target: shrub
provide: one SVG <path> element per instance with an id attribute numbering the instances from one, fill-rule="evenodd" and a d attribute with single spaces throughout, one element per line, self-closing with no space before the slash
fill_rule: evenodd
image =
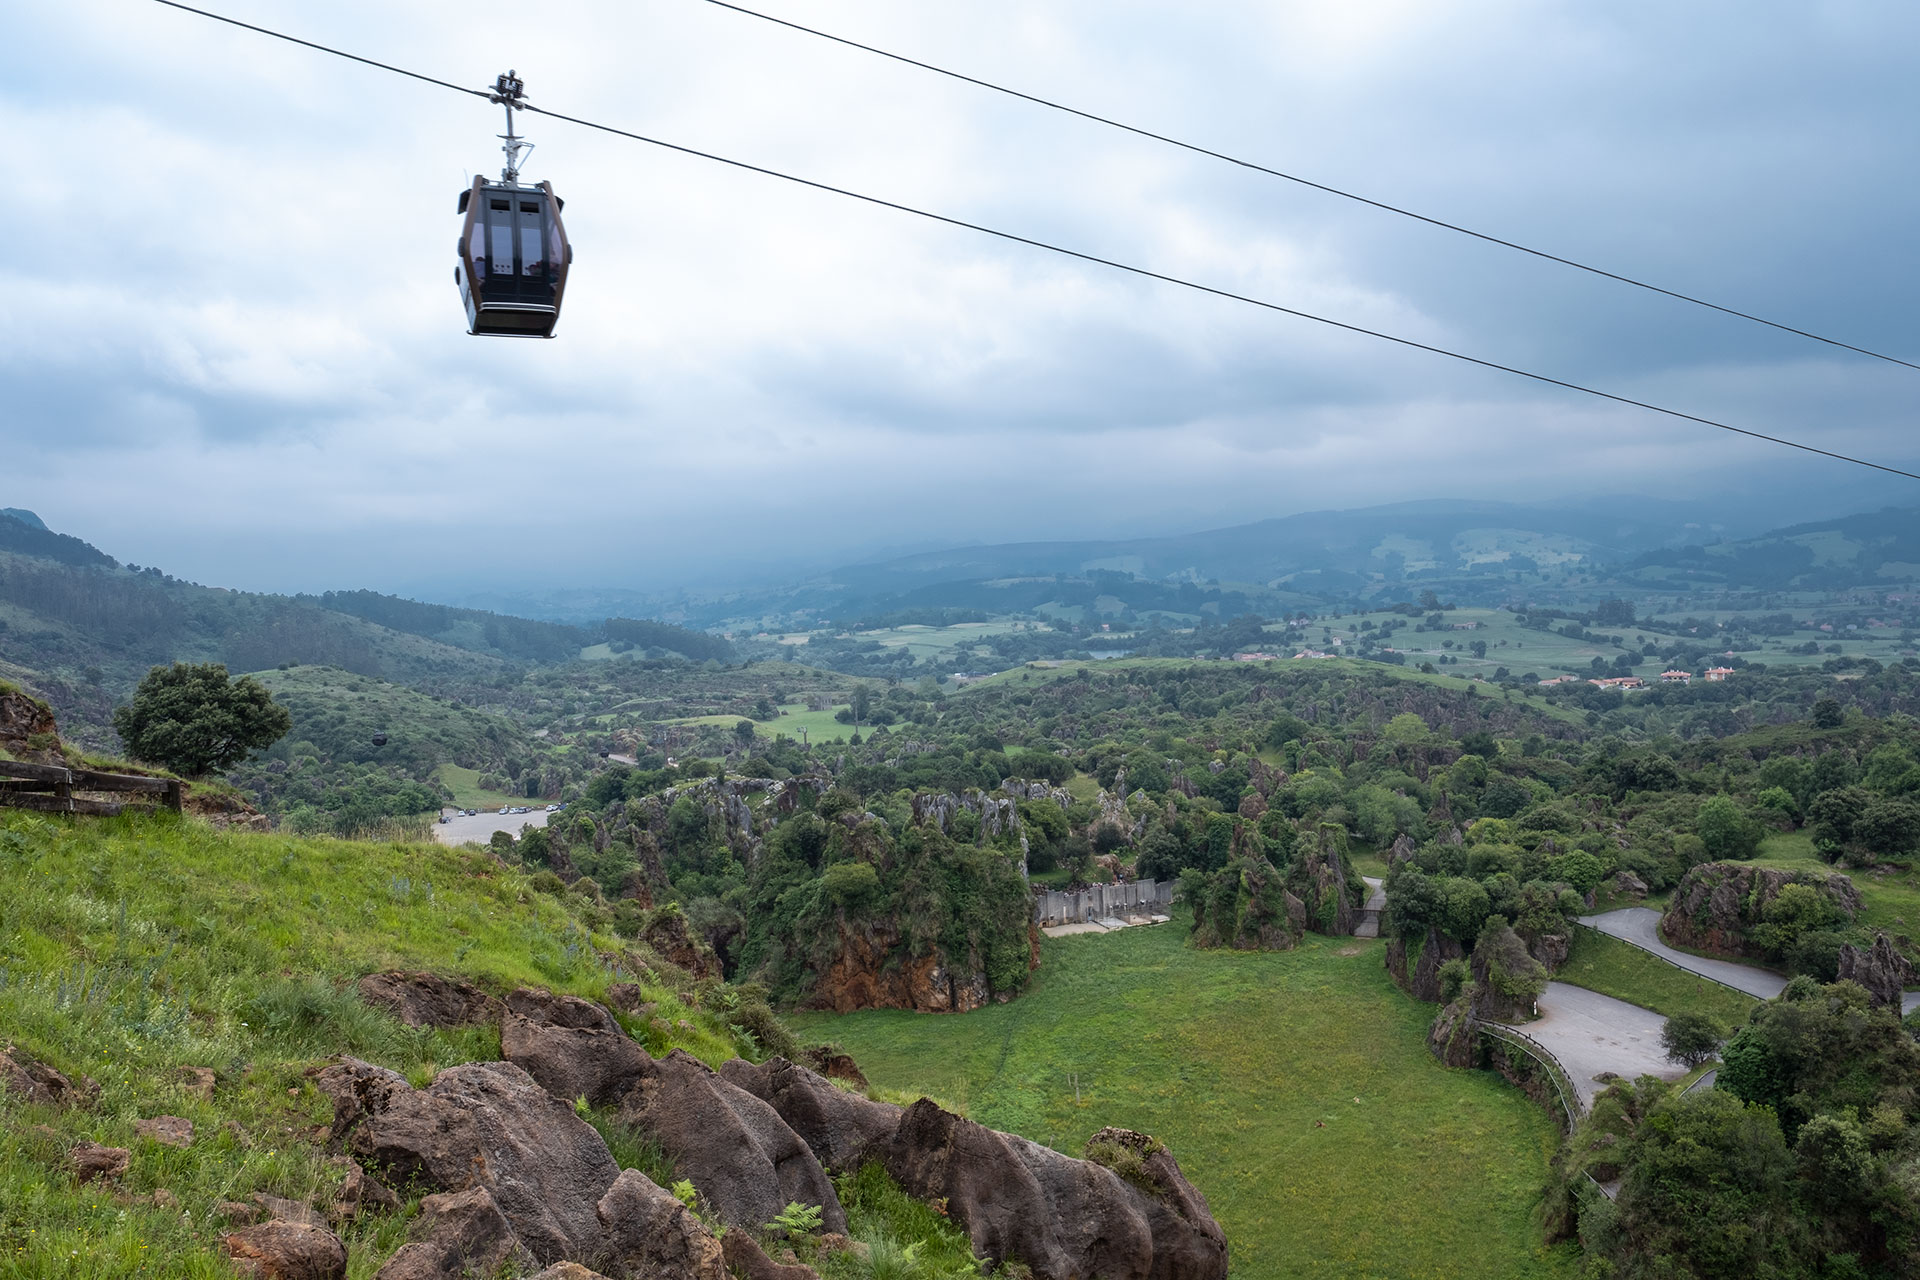
<path id="1" fill-rule="evenodd" d="M 1706 1013 L 1683 1011 L 1670 1016 L 1663 1027 L 1661 1039 L 1667 1057 L 1692 1069 L 1709 1060 L 1717 1053 L 1727 1034 L 1726 1028 Z"/>

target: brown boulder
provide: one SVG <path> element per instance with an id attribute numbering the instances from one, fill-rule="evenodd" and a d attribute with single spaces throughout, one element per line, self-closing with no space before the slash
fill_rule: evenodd
<path id="1" fill-rule="evenodd" d="M 426 1090 L 386 1090 L 384 1080 L 365 1095 L 348 1091 L 349 1102 L 362 1107 L 361 1117 L 345 1126 L 348 1151 L 392 1186 L 414 1182 L 443 1191 L 462 1191 L 478 1185 L 490 1192 L 515 1233 L 543 1264 L 569 1257 L 592 1256 L 601 1232 L 594 1208 L 619 1171 L 598 1132 L 511 1062 L 469 1063 L 442 1071 Z"/>
<path id="2" fill-rule="evenodd" d="M 375 1280 L 457 1280 L 470 1275 L 493 1275 L 511 1264 L 516 1272 L 528 1270 L 535 1263 L 519 1240 L 492 1195 L 480 1186 L 461 1192 L 428 1196 L 421 1201 L 416 1234 L 424 1237 L 401 1247 L 376 1274 Z"/>
<path id="3" fill-rule="evenodd" d="M 1837 978 L 1856 982 L 1866 989 L 1875 1004 L 1901 1008 L 1905 988 L 1916 983 L 1916 968 L 1895 946 L 1884 932 L 1877 932 L 1871 948 L 1863 950 L 1850 944 L 1841 946 Z"/>
<path id="4" fill-rule="evenodd" d="M 845 1080 L 863 1090 L 870 1084 L 853 1058 L 848 1054 L 822 1046 L 803 1046 L 801 1050 L 804 1065 L 827 1078 Z"/>
<path id="5" fill-rule="evenodd" d="M 606 990 L 607 1003 L 613 1008 L 634 1017 L 645 1017 L 653 1011 L 653 1004 L 645 1000 L 642 988 L 636 983 L 611 983 Z"/>
<path id="6" fill-rule="evenodd" d="M 796 1264 L 791 1265 L 775 1262 L 754 1238 L 745 1231 L 728 1231 L 722 1239 L 724 1260 L 731 1272 L 744 1280 L 819 1280 L 818 1272 L 808 1266 Z"/>
<path id="7" fill-rule="evenodd" d="M 924 1200 L 944 1200 L 949 1216 L 967 1232 L 975 1253 L 1002 1265 L 1010 1259 L 1025 1263 L 1039 1280 L 1076 1280 L 1093 1275 L 1114 1280 L 1146 1280 L 1152 1273 L 1153 1242 L 1146 1212 L 1117 1175 L 1102 1166 L 1068 1157 L 1018 1137 L 989 1130 L 923 1099 L 907 1109 L 882 1158 L 887 1170 L 908 1193 Z M 1205 1272 L 1192 1280 L 1208 1280 Z"/>
<path id="8" fill-rule="evenodd" d="M 634 1169 L 621 1172 L 597 1204 L 596 1211 L 604 1232 L 604 1256 L 615 1273 L 650 1280 L 730 1280 L 721 1244 L 679 1200 Z"/>
<path id="9" fill-rule="evenodd" d="M 186 1148 L 192 1145 L 194 1137 L 194 1128 L 191 1121 L 177 1116 L 160 1116 L 135 1121 L 134 1128 L 137 1135 L 157 1143 L 178 1148 Z"/>
<path id="10" fill-rule="evenodd" d="M 583 1097 L 592 1105 L 612 1104 L 645 1069 L 651 1060 L 644 1048 L 630 1038 L 604 1007 L 578 998 L 521 990 L 510 995 L 501 1028 L 502 1057 L 522 1068 L 552 1094 L 568 1103 Z"/>
<path id="11" fill-rule="evenodd" d="M 70 1150 L 68 1158 L 78 1180 L 83 1183 L 103 1178 L 117 1178 L 127 1173 L 131 1154 L 128 1149 L 104 1146 L 88 1141 L 80 1141 Z"/>
<path id="12" fill-rule="evenodd" d="M 777 1056 L 757 1066 L 737 1058 L 722 1065 L 721 1076 L 730 1083 L 769 1104 L 783 1122 L 810 1148 L 825 1167 L 837 1173 L 852 1172 L 879 1150 L 894 1134 L 904 1109 L 840 1089 L 818 1073 Z"/>
<path id="13" fill-rule="evenodd" d="M 385 1110 L 394 1098 L 412 1092 L 411 1084 L 397 1072 L 349 1057 L 311 1073 L 317 1086 L 331 1101 L 334 1111 L 329 1141 L 337 1145 L 362 1121 Z"/>
<path id="14" fill-rule="evenodd" d="M 84 1076 L 79 1087 L 58 1070 L 38 1061 L 13 1045 L 8 1045 L 0 1054 L 0 1091 L 28 1103 L 60 1107 L 89 1106 L 98 1092 L 98 1085 Z"/>
<path id="15" fill-rule="evenodd" d="M 730 1082 L 681 1049 L 652 1062 L 622 1099 L 620 1117 L 657 1140 L 682 1176 L 688 1178 L 728 1225 L 753 1230 L 775 1219 L 790 1202 L 821 1207 L 824 1230 L 845 1231 L 846 1216 L 816 1155 L 768 1103 Z"/>
<path id="16" fill-rule="evenodd" d="M 390 1190 L 368 1175 L 358 1162 L 346 1156 L 336 1156 L 329 1162 L 344 1167 L 345 1175 L 335 1198 L 335 1212 L 341 1217 L 349 1217 L 363 1211 L 376 1211 L 391 1210 L 399 1207 L 399 1198 Z"/>
<path id="17" fill-rule="evenodd" d="M 322 1215 L 308 1204 L 262 1193 L 254 1192 L 247 1198 L 259 1210 L 250 1217 L 250 1221 L 278 1221 L 326 1228 L 329 1224 Z"/>
<path id="18" fill-rule="evenodd" d="M 224 1243 L 236 1272 L 266 1280 L 343 1280 L 346 1273 L 347 1253 L 340 1240 L 327 1228 L 298 1223 L 273 1221 L 241 1229 L 224 1237 Z"/>
<path id="19" fill-rule="evenodd" d="M 359 980 L 358 989 L 364 1002 L 386 1010 L 409 1026 L 419 1028 L 493 1024 L 501 1018 L 501 1002 L 473 984 L 428 973 L 394 972 L 369 974 Z"/>
<path id="20" fill-rule="evenodd" d="M 600 1273 L 573 1262 L 560 1262 L 544 1269 L 528 1278 L 528 1280 L 610 1280 Z"/>
<path id="21" fill-rule="evenodd" d="M 217 1083 L 215 1072 L 209 1068 L 188 1066 L 179 1068 L 175 1074 L 175 1079 L 181 1091 L 194 1098 L 204 1101 L 212 1101 Z"/>

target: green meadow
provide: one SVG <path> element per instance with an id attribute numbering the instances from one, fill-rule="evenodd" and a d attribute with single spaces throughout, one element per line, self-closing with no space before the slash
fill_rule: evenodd
<path id="1" fill-rule="evenodd" d="M 792 1018 L 803 1038 L 838 1042 L 853 1054 L 876 1087 L 936 1093 L 988 1126 L 1015 1131 L 1074 1155 L 1104 1125 L 1130 1126 L 1165 1140 L 1230 1236 L 1235 1274 L 1250 1277 L 1548 1278 L 1577 1274 L 1573 1253 L 1541 1246 L 1535 1211 L 1559 1135 L 1545 1112 L 1493 1073 L 1446 1070 L 1425 1049 L 1433 1009 L 1396 989 L 1383 967 L 1382 943 L 1312 936 L 1294 953 L 1201 952 L 1185 947 L 1186 925 L 1179 918 L 1167 926 L 1044 941 L 1032 991 L 1012 1002 L 956 1017 L 883 1011 Z"/>

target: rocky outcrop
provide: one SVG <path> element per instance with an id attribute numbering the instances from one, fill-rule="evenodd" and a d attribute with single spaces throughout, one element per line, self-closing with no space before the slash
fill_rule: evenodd
<path id="1" fill-rule="evenodd" d="M 1526 944 L 1503 918 L 1491 917 L 1483 927 L 1470 958 L 1475 992 L 1473 1010 L 1476 1016 L 1488 1021 L 1512 1023 L 1533 1015 L 1535 1000 L 1547 983 L 1547 970 L 1529 951 Z"/>
<path id="2" fill-rule="evenodd" d="M 947 1112 L 923 1098 L 905 1112 L 881 1159 L 888 1171 L 911 1195 L 945 1202 L 949 1216 L 966 1231 L 976 1252 L 1000 1264 L 1010 1259 L 1026 1264 L 1038 1280 L 1073 1280 L 1095 1276 L 1124 1280 L 1206 1280 L 1227 1275 L 1225 1242 L 1198 1192 L 1181 1180 L 1198 1220 L 1189 1220 L 1158 1196 L 1129 1182 L 1101 1164 L 1074 1159 L 1015 1136 L 998 1133 Z M 1195 1257 L 1211 1260 L 1179 1271 L 1175 1259 Z M 1153 1221 L 1157 1216 L 1168 1234 L 1164 1242 L 1154 1239 Z M 1168 1211 L 1156 1214 L 1156 1200 Z"/>
<path id="3" fill-rule="evenodd" d="M 1064 812 L 1074 804 L 1072 794 L 1062 787 L 1057 787 L 1043 780 L 1031 780 L 1016 778 L 1005 778 L 1001 784 L 1001 790 L 1016 800 L 1051 800 Z"/>
<path id="4" fill-rule="evenodd" d="M 390 1187 L 415 1184 L 441 1191 L 462 1191 L 479 1186 L 490 1193 L 518 1237 L 541 1263 L 592 1257 L 600 1243 L 601 1227 L 593 1209 L 619 1171 L 598 1133 L 518 1066 L 504 1062 L 472 1063 L 443 1070 L 426 1089 L 414 1090 L 393 1073 L 350 1059 L 319 1072 L 319 1085 L 336 1101 L 335 1132 L 341 1135 L 349 1152 Z"/>
<path id="5" fill-rule="evenodd" d="M 652 1061 L 622 1096 L 620 1119 L 650 1135 L 728 1224 L 755 1229 L 777 1217 L 792 1202 L 821 1207 L 823 1228 L 830 1231 L 845 1231 L 846 1218 L 817 1156 L 767 1102 L 736 1086 L 684 1051 L 676 1050 L 663 1059 Z"/>
<path id="6" fill-rule="evenodd" d="M 635 1068 L 619 1093 L 621 1120 L 660 1144 L 712 1211 L 734 1227 L 758 1231 L 791 1202 L 819 1205 L 828 1232 L 843 1230 L 846 1221 L 825 1170 L 851 1170 L 877 1159 L 910 1194 L 939 1203 L 989 1258 L 1024 1263 L 1038 1280 L 1213 1280 L 1226 1274 L 1226 1243 L 1204 1200 L 1160 1144 L 1127 1130 L 1103 1130 L 1081 1161 L 952 1115 L 926 1100 L 906 1109 L 871 1101 L 783 1058 L 758 1065 L 736 1060 L 717 1073 L 680 1051 L 660 1060 L 618 1057 L 591 1037 L 620 1035 L 599 1005 L 530 991 L 508 997 L 507 1020 L 524 1037 L 540 1031 L 581 1033 L 591 1055 Z M 808 1280 L 812 1271 L 736 1243 L 730 1252 L 678 1199 L 636 1171 L 619 1171 L 597 1133 L 515 1063 L 477 1063 L 448 1069 L 420 1091 L 392 1072 L 349 1058 L 318 1071 L 315 1083 L 335 1101 L 334 1139 L 389 1182 L 439 1192 L 424 1199 L 418 1237 L 389 1259 L 380 1280 L 424 1280 L 538 1265 L 588 1264 L 615 1280 L 728 1280 L 729 1270 L 760 1280 Z M 559 1042 L 534 1038 L 541 1055 Z"/>
<path id="7" fill-rule="evenodd" d="M 1350 936 L 1358 920 L 1360 903 L 1364 900 L 1364 882 L 1353 876 L 1339 836 L 1334 833 L 1322 832 L 1305 839 L 1287 875 L 1287 887 L 1304 905 L 1307 927 L 1315 932 L 1333 936 Z"/>
<path id="8" fill-rule="evenodd" d="M 1788 884 L 1806 885 L 1826 895 L 1846 920 L 1857 916 L 1862 900 L 1850 878 L 1842 874 L 1783 870 L 1733 862 L 1699 864 L 1688 871 L 1676 888 L 1659 924 L 1661 933 L 1671 945 L 1727 955 L 1766 959 L 1765 949 L 1754 939 L 1752 931 L 1763 923 L 1766 908 Z"/>
<path id="9" fill-rule="evenodd" d="M 1090 1137 L 1086 1149 L 1088 1160 L 1111 1161 L 1113 1151 L 1123 1156 L 1109 1165 L 1144 1200 L 1154 1252 L 1146 1274 L 1150 1280 L 1183 1280 L 1187 1277 L 1224 1276 L 1227 1272 L 1227 1243 L 1203 1196 L 1187 1181 L 1166 1146 L 1136 1131 L 1107 1126 Z"/>
<path id="10" fill-rule="evenodd" d="M 694 934 L 683 913 L 675 907 L 652 912 L 642 930 L 639 940 L 650 946 L 665 960 L 685 970 L 696 978 L 722 977 L 722 966 L 712 947 Z"/>
<path id="11" fill-rule="evenodd" d="M 724 1259 L 731 1274 L 741 1280 L 819 1280 L 818 1272 L 809 1267 L 797 1264 L 787 1264 L 774 1261 L 754 1238 L 746 1233 L 736 1231 L 727 1233 L 722 1241 Z"/>
<path id="12" fill-rule="evenodd" d="M 807 1144 L 826 1169 L 840 1174 L 855 1171 L 889 1141 L 898 1127 L 903 1108 L 840 1089 L 818 1073 L 779 1057 L 758 1065 L 736 1059 L 723 1064 L 720 1075 L 730 1083 L 768 1104 L 788 1127 Z"/>
<path id="13" fill-rule="evenodd" d="M 603 1264 L 616 1274 L 649 1280 L 730 1280 L 721 1244 L 678 1199 L 635 1170 L 622 1171 L 594 1207 L 604 1233 Z"/>
<path id="14" fill-rule="evenodd" d="M 51 709 L 20 690 L 9 689 L 0 693 L 0 745 L 12 758 L 30 763 L 65 764 L 57 736 L 57 725 Z"/>
<path id="15" fill-rule="evenodd" d="M 408 1026 L 418 1028 L 440 1028 L 499 1023 L 504 1008 L 499 1000 L 474 984 L 429 973 L 391 971 L 363 976 L 357 986 L 363 1002 L 388 1011 Z"/>
<path id="16" fill-rule="evenodd" d="M 1424 939 L 1420 941 L 1418 953 L 1410 958 L 1410 949 L 1405 939 L 1398 936 L 1390 937 L 1386 951 L 1386 966 L 1398 985 L 1418 999 L 1437 1004 L 1441 998 L 1439 970 L 1448 960 L 1465 958 L 1465 949 L 1458 941 L 1442 933 L 1435 927 L 1430 927 Z"/>
<path id="17" fill-rule="evenodd" d="M 1479 1037 L 1470 1000 L 1463 996 L 1444 1007 L 1431 1026 L 1428 1039 L 1428 1048 L 1444 1065 L 1457 1068 L 1477 1067 L 1480 1062 Z"/>
<path id="18" fill-rule="evenodd" d="M 1018 834 L 1024 829 L 1015 800 L 1012 796 L 993 796 L 976 788 L 958 792 L 919 792 L 912 797 L 912 818 L 915 824 L 933 826 L 944 833 L 950 830 L 953 820 L 960 812 L 971 812 L 978 820 L 979 838 L 983 840 L 1006 834 Z"/>
<path id="19" fill-rule="evenodd" d="M 945 1013 L 967 1012 L 986 1006 L 994 998 L 984 972 L 946 966 L 935 953 L 901 961 L 896 953 L 903 938 L 890 926 L 874 922 L 859 924 L 842 922 L 837 946 L 806 1001 L 807 1007 L 838 1012 L 883 1008 Z"/>
<path id="20" fill-rule="evenodd" d="M 826 1046 L 803 1046 L 801 1051 L 802 1065 L 828 1078 L 843 1080 L 862 1090 L 868 1087 L 868 1081 L 854 1059 L 848 1054 Z"/>
<path id="21" fill-rule="evenodd" d="M 83 1140 L 75 1144 L 68 1153 L 68 1161 L 78 1182 L 84 1183 L 101 1179 L 115 1179 L 125 1174 L 130 1166 L 131 1152 L 127 1148 L 110 1147 Z"/>
<path id="22" fill-rule="evenodd" d="M 1850 944 L 1843 945 L 1839 953 L 1838 979 L 1854 981 L 1866 989 L 1875 1004 L 1900 1008 L 1904 990 L 1917 982 L 1915 967 L 1895 946 L 1885 932 L 1877 932 L 1871 948 L 1862 949 Z"/>
<path id="23" fill-rule="evenodd" d="M 501 1028 L 502 1057 L 525 1070 L 550 1093 L 563 1100 L 584 1098 L 592 1105 L 611 1105 L 651 1061 L 644 1049 L 627 1035 L 606 1009 L 586 1000 L 523 989 L 510 995 Z"/>

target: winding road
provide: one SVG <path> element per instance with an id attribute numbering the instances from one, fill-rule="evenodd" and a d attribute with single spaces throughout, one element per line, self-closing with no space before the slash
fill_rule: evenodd
<path id="1" fill-rule="evenodd" d="M 1713 979 L 1764 1000 L 1778 996 L 1788 981 L 1784 975 L 1747 965 L 1697 956 L 1676 950 L 1664 943 L 1658 931 L 1659 913 L 1649 908 L 1634 907 L 1579 918 L 1581 923 L 1654 954 L 1689 972 Z M 1902 1000 L 1903 1017 L 1920 1007 L 1920 991 L 1907 991 Z"/>
<path id="2" fill-rule="evenodd" d="M 1551 982 L 1535 1004 L 1542 1017 L 1517 1028 L 1549 1050 L 1567 1071 L 1583 1111 L 1589 1109 L 1596 1094 L 1606 1086 L 1594 1078 L 1607 1072 L 1630 1079 L 1647 1074 L 1674 1081 L 1684 1076 L 1688 1069 L 1667 1060 L 1660 1038 L 1666 1018 L 1650 1010 L 1567 983 Z"/>

